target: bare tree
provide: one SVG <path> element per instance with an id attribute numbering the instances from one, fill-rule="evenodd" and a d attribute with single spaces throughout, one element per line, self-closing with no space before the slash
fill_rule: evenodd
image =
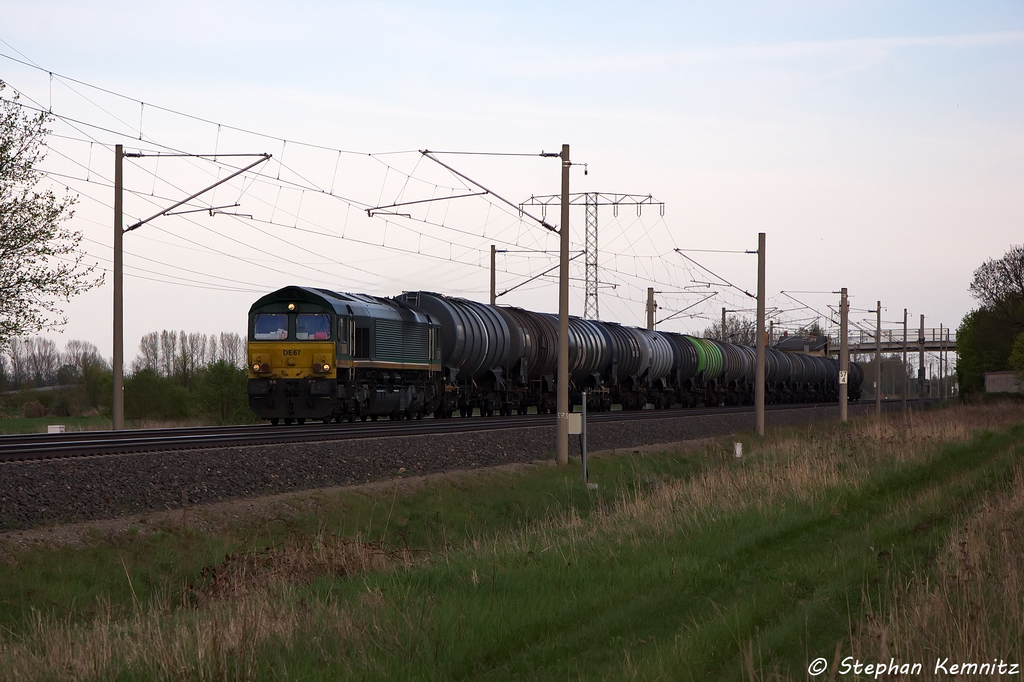
<path id="1" fill-rule="evenodd" d="M 176 332 L 165 330 L 161 332 L 150 332 L 142 337 L 139 344 L 140 354 L 133 362 L 134 369 L 151 368 L 163 376 L 176 377 L 186 385 L 190 385 L 195 374 L 198 370 L 218 361 L 225 361 L 236 367 L 243 367 L 245 345 L 241 336 L 236 333 L 221 333 L 217 335 L 208 335 L 199 333 Z"/>
<path id="2" fill-rule="evenodd" d="M 245 347 L 244 341 L 240 335 L 236 333 L 228 333 L 222 332 L 220 335 L 220 359 L 236 367 L 242 367 L 245 363 L 245 359 L 244 355 Z"/>
<path id="3" fill-rule="evenodd" d="M 160 373 L 164 376 L 170 377 L 175 375 L 176 365 L 178 337 L 176 333 L 164 330 L 160 334 Z"/>
<path id="4" fill-rule="evenodd" d="M 58 198 L 52 190 L 38 188 L 44 174 L 37 168 L 45 156 L 48 113 L 26 116 L 16 93 L 12 100 L 0 100 L 0 242 L 0 345 L 1 349 L 15 337 L 65 323 L 58 303 L 100 284 L 102 277 L 93 276 L 94 266 L 86 266 L 78 247 L 82 234 L 62 226 L 72 215 L 73 197 Z M 0 92 L 6 87 L 0 80 Z"/>
<path id="5" fill-rule="evenodd" d="M 199 333 L 188 333 L 181 331 L 179 335 L 179 350 L 177 358 L 175 374 L 185 387 L 191 387 L 197 371 L 206 365 L 207 359 L 207 335 Z"/>
<path id="6" fill-rule="evenodd" d="M 161 340 L 160 333 L 155 331 L 146 334 L 140 339 L 139 348 L 140 354 L 133 363 L 133 367 L 136 371 L 142 369 L 150 369 L 158 373 L 161 371 Z"/>
<path id="7" fill-rule="evenodd" d="M 986 307 L 1011 316 L 1019 316 L 1024 298 L 1024 246 L 1013 246 L 1001 259 L 990 259 L 976 270 L 969 288 L 972 295 Z"/>
<path id="8" fill-rule="evenodd" d="M 756 345 L 756 322 L 746 316 L 727 316 L 724 333 L 720 322 L 705 329 L 702 337 L 718 340 L 737 345 Z"/>
<path id="9" fill-rule="evenodd" d="M 27 354 L 29 373 L 37 386 L 52 385 L 55 381 L 60 359 L 60 354 L 54 341 L 41 337 L 31 337 L 24 340 Z"/>
<path id="10" fill-rule="evenodd" d="M 108 366 L 95 344 L 87 341 L 70 340 L 65 347 L 62 360 L 65 366 L 71 368 L 72 378 L 79 382 L 95 366 L 106 370 Z"/>
<path id="11" fill-rule="evenodd" d="M 25 384 L 29 378 L 29 365 L 25 340 L 19 337 L 10 339 L 8 350 L 8 354 L 10 361 L 10 378 L 12 383 L 18 386 Z"/>

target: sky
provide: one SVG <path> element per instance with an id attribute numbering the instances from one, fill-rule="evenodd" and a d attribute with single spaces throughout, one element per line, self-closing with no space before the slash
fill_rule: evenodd
<path id="1" fill-rule="evenodd" d="M 109 271 L 112 257 L 113 145 L 147 156 L 125 159 L 125 226 L 144 220 L 259 158 L 222 155 L 270 153 L 271 159 L 182 207 L 196 212 L 156 218 L 125 235 L 125 353 L 130 362 L 142 334 L 162 330 L 244 333 L 247 308 L 263 294 L 290 283 L 386 296 L 421 289 L 487 301 L 491 243 L 498 247 L 497 276 L 500 303 L 551 312 L 557 309 L 557 283 L 549 276 L 527 281 L 555 265 L 557 238 L 534 217 L 557 226 L 559 210 L 515 205 L 560 191 L 559 160 L 540 156 L 570 144 L 571 192 L 650 196 L 648 205 L 597 208 L 600 318 L 643 326 L 647 286 L 657 290 L 659 329 L 698 333 L 720 319 L 721 309 L 753 311 L 758 233 L 766 233 L 767 303 L 778 330 L 833 322 L 841 286 L 850 290 L 854 328 L 873 328 L 875 301 L 882 301 L 883 327 L 900 328 L 907 308 L 911 325 L 954 327 L 975 305 L 967 290 L 974 269 L 1024 240 L 1024 3 L 921 1 L 635 2 L 405 3 L 290 2 L 8 2 L 0 37 L 0 96 L 53 112 L 46 180 L 79 198 L 71 227 L 82 232 L 86 259 Z M 68 319 L 56 340 L 87 339 L 111 355 L 112 276 L 64 306 Z M 584 313 L 584 257 L 573 260 L 571 313 Z M 569 216 L 573 253 L 583 249 L 587 211 L 576 205 Z M 218 158 L 166 157 L 171 153 L 218 154 Z M 390 216 L 366 210 L 399 203 Z"/>

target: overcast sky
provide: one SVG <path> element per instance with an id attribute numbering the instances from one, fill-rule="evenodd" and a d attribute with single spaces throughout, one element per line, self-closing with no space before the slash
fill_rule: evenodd
<path id="1" fill-rule="evenodd" d="M 80 197 L 74 224 L 92 261 L 110 268 L 113 144 L 148 153 L 270 153 L 274 158 L 188 207 L 240 206 L 207 212 L 159 218 L 126 235 L 126 357 L 134 357 L 139 336 L 151 330 L 244 331 L 246 309 L 260 294 L 291 283 L 386 295 L 417 288 L 487 300 L 489 244 L 511 251 L 556 249 L 554 235 L 491 195 L 391 209 L 411 217 L 366 216 L 366 208 L 480 191 L 415 150 L 537 153 L 571 145 L 572 171 L 572 191 L 650 195 L 665 208 L 600 207 L 601 318 L 642 325 L 646 287 L 658 288 L 660 328 L 697 333 L 728 309 L 752 309 L 757 258 L 740 253 L 706 253 L 755 249 L 759 232 L 767 233 L 767 292 L 779 326 L 798 326 L 835 307 L 839 287 L 849 287 L 857 323 L 881 300 L 886 327 L 897 327 L 907 307 L 912 324 L 956 326 L 974 304 L 966 290 L 975 267 L 1024 241 L 1024 2 L 849 1 L 569 3 L 81 2 L 8 0 L 0 33 L 0 76 L 25 104 L 51 109 L 55 116 L 46 171 Z M 126 160 L 126 225 L 148 217 L 250 161 L 237 157 L 208 161 L 146 157 Z M 512 203 L 560 191 L 558 160 L 537 157 L 448 155 L 436 157 Z M 111 287 L 108 283 L 65 306 L 70 319 L 58 342 L 84 338 L 110 355 Z M 507 253 L 498 258 L 499 291 L 555 265 L 550 254 Z M 538 310 L 556 310 L 555 281 L 541 278 L 498 300 Z M 574 269 L 572 313 L 583 314 L 583 258 Z M 585 217 L 582 206 L 571 215 L 574 249 L 582 249 Z"/>

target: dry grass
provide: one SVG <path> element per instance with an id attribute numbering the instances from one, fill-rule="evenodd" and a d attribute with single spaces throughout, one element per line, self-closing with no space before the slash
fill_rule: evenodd
<path id="1" fill-rule="evenodd" d="M 32 621 L 21 641 L 4 643 L 0 650 L 4 665 L 0 672 L 0 680 L 43 679 L 109 679 L 133 670 L 145 679 L 254 679 L 261 650 L 268 641 L 292 641 L 302 633 L 315 632 L 317 637 L 328 637 L 336 641 L 352 639 L 362 629 L 355 624 L 357 615 L 330 601 L 305 601 L 295 598 L 285 586 L 276 590 L 260 590 L 205 606 L 192 612 L 178 612 L 172 600 L 159 601 L 126 617 L 105 616 L 84 625 L 37 617 Z"/>
<path id="2" fill-rule="evenodd" d="M 949 537 L 938 558 L 939 566 L 935 582 L 915 581 L 908 585 L 892 584 L 890 592 L 891 602 L 877 606 L 865 621 L 854 625 L 850 641 L 851 654 L 863 660 L 925 661 L 947 658 L 952 662 L 989 663 L 995 658 L 1024 664 L 1024 466 L 1017 466 L 1011 490 L 987 501 Z"/>
<path id="3" fill-rule="evenodd" d="M 620 532 L 629 527 L 641 527 L 645 535 L 654 532 L 673 532 L 681 526 L 748 508 L 764 510 L 784 498 L 805 502 L 826 494 L 827 488 L 841 484 L 856 487 L 878 466 L 919 460 L 929 455 L 934 444 L 966 442 L 977 430 L 1001 430 L 1024 421 L 1024 406 L 1016 402 L 983 406 L 957 406 L 942 410 L 868 418 L 852 422 L 848 428 L 837 427 L 824 435 L 795 434 L 791 433 L 772 434 L 755 446 L 745 445 L 743 460 L 735 460 L 731 443 L 709 444 L 693 455 L 714 463 L 690 479 L 671 479 L 624 496 L 614 508 L 614 513 L 600 515 L 594 529 Z M 567 528 L 579 525 L 579 519 L 570 510 L 556 525 Z"/>
<path id="4" fill-rule="evenodd" d="M 326 577 L 352 576 L 370 572 L 409 568 L 430 559 L 424 553 L 388 547 L 385 543 L 350 540 L 321 533 L 311 540 L 289 539 L 277 547 L 254 553 L 231 554 L 220 564 L 206 568 L 198 582 L 185 588 L 183 595 L 163 595 L 126 616 L 108 607 L 101 616 L 85 624 L 34 613 L 22 636 L 0 638 L 0 679 L 106 679 L 126 670 L 150 671 L 160 679 L 253 679 L 261 649 L 271 640 L 290 641 L 301 633 L 342 641 L 367 630 L 378 598 L 367 592 L 356 614 L 329 599 L 319 600 L 295 596 L 295 587 Z"/>
<path id="5" fill-rule="evenodd" d="M 205 567 L 198 583 L 187 588 L 186 593 L 194 603 L 233 598 L 264 590 L 280 584 L 307 584 L 320 578 L 340 578 L 399 567 L 408 568 L 429 558 L 428 553 L 407 548 L 392 548 L 382 541 L 369 542 L 342 538 L 321 532 L 313 538 L 288 538 L 280 545 L 254 553 L 242 551 L 229 555 L 220 564 Z"/>

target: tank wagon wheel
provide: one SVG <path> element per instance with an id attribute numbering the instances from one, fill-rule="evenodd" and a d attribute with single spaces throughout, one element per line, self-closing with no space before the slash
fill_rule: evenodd
<path id="1" fill-rule="evenodd" d="M 270 418 L 270 422 L 271 426 L 275 426 L 279 425 L 279 418 Z"/>
<path id="2" fill-rule="evenodd" d="M 378 415 L 371 415 L 370 420 L 373 422 L 377 422 L 378 420 Z"/>
<path id="3" fill-rule="evenodd" d="M 284 422 L 285 425 L 289 425 L 293 424 L 294 420 L 293 418 L 284 418 L 283 422 Z"/>
<path id="4" fill-rule="evenodd" d="M 296 422 L 298 425 L 302 425 L 305 424 L 306 419 L 304 418 L 296 418 Z"/>

